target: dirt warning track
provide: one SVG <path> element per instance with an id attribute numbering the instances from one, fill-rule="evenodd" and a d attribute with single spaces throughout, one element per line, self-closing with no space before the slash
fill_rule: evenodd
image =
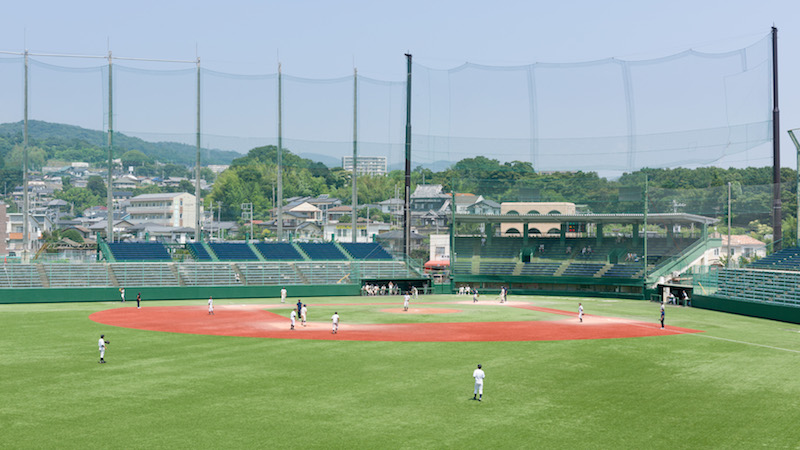
<path id="1" fill-rule="evenodd" d="M 543 341 L 624 338 L 672 335 L 701 332 L 697 330 L 674 327 L 660 328 L 660 324 L 600 316 L 584 316 L 584 323 L 579 323 L 572 312 L 537 307 L 525 304 L 518 307 L 540 310 L 558 315 L 573 317 L 551 321 L 372 324 L 349 324 L 344 316 L 337 334 L 331 334 L 331 322 L 310 322 L 303 328 L 298 319 L 295 331 L 290 329 L 289 318 L 265 310 L 276 305 L 221 305 L 215 307 L 216 315 L 208 315 L 206 306 L 163 306 L 138 309 L 129 307 L 109 309 L 91 314 L 88 318 L 99 323 L 126 328 L 156 331 L 192 334 L 290 339 L 365 341 L 448 342 L 511 341 Z"/>

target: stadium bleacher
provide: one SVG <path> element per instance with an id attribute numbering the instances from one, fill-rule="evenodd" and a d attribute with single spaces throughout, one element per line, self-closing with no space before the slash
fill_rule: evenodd
<path id="1" fill-rule="evenodd" d="M 796 271 L 800 271 L 800 248 L 796 247 L 792 247 L 781 250 L 758 260 L 748 265 L 751 268 L 777 270 Z"/>
<path id="2" fill-rule="evenodd" d="M 340 243 L 341 247 L 345 249 L 354 260 L 391 260 L 392 256 L 378 243 Z"/>
<path id="3" fill-rule="evenodd" d="M 181 264 L 177 266 L 179 273 L 184 285 L 190 286 L 199 285 L 204 286 L 227 285 L 233 285 L 242 284 L 241 280 L 236 281 L 236 273 L 231 264 L 227 263 L 209 262 L 194 262 Z"/>
<path id="4" fill-rule="evenodd" d="M 35 265 L 12 264 L 4 264 L 0 276 L 0 287 L 5 288 L 16 288 L 43 287 L 42 279 Z"/>
<path id="5" fill-rule="evenodd" d="M 322 261 L 323 260 L 347 260 L 348 258 L 337 248 L 335 244 L 329 243 L 298 243 L 299 246 L 308 257 L 312 260 Z"/>
<path id="6" fill-rule="evenodd" d="M 119 286 L 176 286 L 180 284 L 176 275 L 168 264 L 158 263 L 137 263 L 130 262 L 126 263 L 113 263 L 109 264 L 110 269 L 117 281 Z"/>
<path id="7" fill-rule="evenodd" d="M 553 263 L 549 262 L 545 263 L 535 262 L 537 263 L 525 263 L 522 268 L 520 274 L 526 276 L 553 276 L 560 267 L 562 263 Z"/>
<path id="8" fill-rule="evenodd" d="M 300 261 L 304 259 L 302 255 L 297 251 L 291 243 L 277 242 L 275 243 L 259 243 L 253 244 L 256 248 L 266 260 L 295 260 Z"/>
<path id="9" fill-rule="evenodd" d="M 613 264 L 606 272 L 602 274 L 602 277 L 625 278 L 635 278 L 643 269 L 643 264 Z"/>
<path id="10" fill-rule="evenodd" d="M 213 259 L 206 249 L 202 243 L 188 243 L 187 248 L 195 259 L 199 261 L 212 261 Z"/>
<path id="11" fill-rule="evenodd" d="M 592 277 L 605 266 L 605 264 L 599 263 L 570 263 L 568 267 L 564 271 L 561 275 L 565 276 Z"/>
<path id="12" fill-rule="evenodd" d="M 110 242 L 107 244 L 114 258 L 118 261 L 171 261 L 171 257 L 166 248 L 161 242 Z"/>
<path id="13" fill-rule="evenodd" d="M 42 266 L 47 276 L 51 287 L 78 287 L 101 286 L 113 286 L 110 278 L 107 265 L 103 264 L 43 264 Z"/>
<path id="14" fill-rule="evenodd" d="M 259 260 L 258 257 L 246 243 L 208 243 L 209 246 L 220 261 L 236 261 Z"/>

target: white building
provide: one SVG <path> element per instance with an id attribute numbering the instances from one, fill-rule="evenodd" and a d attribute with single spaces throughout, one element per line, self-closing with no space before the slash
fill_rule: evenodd
<path id="1" fill-rule="evenodd" d="M 372 221 L 366 222 L 366 219 L 360 218 L 357 224 L 357 242 L 362 243 L 372 243 L 374 236 L 387 231 L 391 228 L 390 224 Z M 332 238 L 339 242 L 343 242 L 348 243 L 353 242 L 352 237 L 352 223 L 347 222 L 345 223 L 328 223 L 324 225 L 323 232 L 323 240 L 328 241 Z"/>
<path id="2" fill-rule="evenodd" d="M 357 156 L 357 175 L 386 175 L 387 171 L 387 158 L 384 156 Z M 345 171 L 352 172 L 353 168 L 353 156 L 344 156 L 342 159 L 342 166 Z"/>
<path id="3" fill-rule="evenodd" d="M 724 265 L 720 258 L 727 258 L 729 247 L 734 268 L 737 267 L 741 257 L 751 260 L 755 257 L 761 258 L 765 257 L 767 248 L 765 243 L 747 235 L 730 235 L 730 244 L 729 246 L 727 234 L 714 233 L 709 237 L 721 239 L 721 246 L 710 249 L 703 255 L 702 265 Z"/>
<path id="4" fill-rule="evenodd" d="M 143 194 L 130 199 L 130 206 L 126 209 L 131 222 L 136 223 L 149 222 L 172 227 L 194 227 L 196 218 L 196 200 L 194 195 L 187 193 L 160 193 L 156 194 Z M 201 216 L 203 211 L 201 205 Z"/>

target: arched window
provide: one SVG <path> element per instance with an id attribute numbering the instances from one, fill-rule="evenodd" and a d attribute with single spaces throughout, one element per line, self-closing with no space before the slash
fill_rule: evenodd
<path id="1" fill-rule="evenodd" d="M 560 229 L 558 228 L 551 228 L 548 232 L 549 235 L 560 235 Z"/>
<path id="2" fill-rule="evenodd" d="M 528 231 L 529 236 L 536 235 L 541 235 L 541 231 L 539 229 L 535 228 L 530 228 Z"/>
<path id="3" fill-rule="evenodd" d="M 562 212 L 555 210 L 553 210 L 548 213 L 550 215 L 560 215 L 561 213 Z"/>
<path id="4" fill-rule="evenodd" d="M 521 234 L 519 230 L 515 228 L 510 228 L 506 230 L 506 234 L 508 235 L 512 235 L 521 236 Z"/>
<path id="5" fill-rule="evenodd" d="M 519 213 L 518 212 L 514 210 L 511 210 L 506 213 L 508 215 L 519 215 Z"/>
<path id="6" fill-rule="evenodd" d="M 526 214 L 533 215 L 540 215 L 541 213 L 539 211 L 535 210 L 531 210 Z"/>

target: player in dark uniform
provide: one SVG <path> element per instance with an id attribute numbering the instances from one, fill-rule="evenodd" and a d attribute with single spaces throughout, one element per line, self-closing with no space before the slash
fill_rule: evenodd
<path id="1" fill-rule="evenodd" d="M 301 317 L 301 312 L 303 304 L 302 303 L 300 299 L 299 298 L 296 305 L 297 307 L 297 317 Z"/>
<path id="2" fill-rule="evenodd" d="M 660 318 L 661 328 L 664 329 L 665 313 L 665 307 L 662 301 L 661 307 Z"/>
<path id="3" fill-rule="evenodd" d="M 137 305 L 137 309 L 140 309 L 141 295 L 140 293 L 137 293 L 137 297 L 136 299 Z"/>

